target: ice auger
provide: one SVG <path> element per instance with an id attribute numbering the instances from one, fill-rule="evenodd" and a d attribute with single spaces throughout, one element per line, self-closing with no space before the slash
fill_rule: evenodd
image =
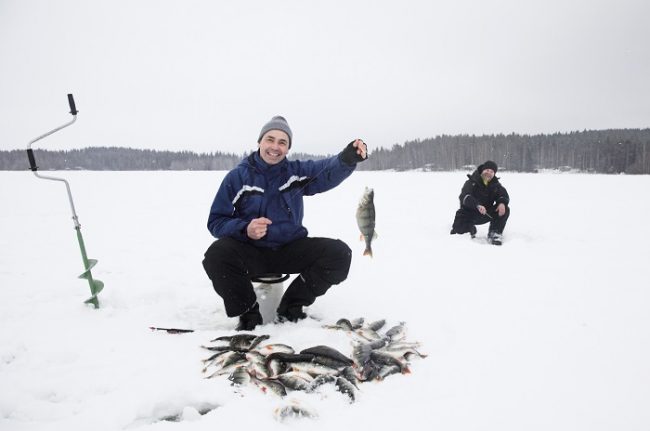
<path id="1" fill-rule="evenodd" d="M 73 117 L 71 121 L 56 128 L 30 141 L 27 147 L 27 153 L 31 170 L 36 177 L 47 180 L 61 181 L 65 184 L 72 213 L 72 217 L 74 224 L 85 270 L 79 277 L 79 278 L 88 280 L 91 293 L 91 297 L 86 300 L 85 303 L 93 304 L 94 308 L 99 308 L 99 304 L 97 296 L 104 286 L 103 282 L 92 277 L 91 269 L 97 264 L 97 260 L 88 258 L 87 255 L 79 221 L 76 213 L 72 196 L 69 184 L 66 179 L 42 175 L 37 172 L 38 168 L 36 164 L 35 157 L 31 146 L 36 142 L 51 135 L 60 130 L 73 124 L 76 120 L 78 112 L 75 105 L 74 99 L 72 94 L 68 94 L 68 100 L 70 108 L 70 113 Z"/>

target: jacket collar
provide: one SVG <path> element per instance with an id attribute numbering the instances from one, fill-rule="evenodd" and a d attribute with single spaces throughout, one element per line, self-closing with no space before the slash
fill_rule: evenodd
<path id="1" fill-rule="evenodd" d="M 487 187 L 491 184 L 500 182 L 499 181 L 499 177 L 495 175 L 490 182 L 486 185 L 484 183 L 480 173 L 477 169 L 471 174 L 467 174 L 467 177 L 471 180 Z"/>
<path id="2" fill-rule="evenodd" d="M 250 154 L 247 160 L 249 165 L 253 167 L 257 171 L 265 174 L 268 173 L 276 173 L 282 171 L 286 165 L 287 161 L 286 156 L 281 162 L 274 165 L 271 165 L 265 162 L 261 157 L 258 150 Z"/>

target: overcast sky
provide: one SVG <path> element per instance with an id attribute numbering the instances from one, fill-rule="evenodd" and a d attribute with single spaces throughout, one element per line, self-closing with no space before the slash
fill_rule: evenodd
<path id="1" fill-rule="evenodd" d="M 69 120 L 66 93 L 73 93 L 80 113 L 75 125 L 37 144 L 33 148 L 69 149 L 93 146 L 112 146 L 172 150 L 247 152 L 255 148 L 260 127 L 273 115 L 285 115 L 294 132 L 294 152 L 335 153 L 354 138 L 362 137 L 372 149 L 441 134 L 548 133 L 590 129 L 650 127 L 650 2 L 646 0 L 448 0 L 289 1 L 145 0 L 0 0 L 0 149 L 22 149 L 33 138 Z"/>

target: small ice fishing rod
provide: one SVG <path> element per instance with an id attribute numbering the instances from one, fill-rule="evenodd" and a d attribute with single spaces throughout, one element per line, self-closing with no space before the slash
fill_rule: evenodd
<path id="1" fill-rule="evenodd" d="M 69 184 L 67 180 L 61 178 L 43 175 L 39 175 L 34 154 L 31 146 L 36 142 L 51 135 L 56 132 L 71 125 L 76 121 L 78 112 L 75 105 L 74 99 L 72 94 L 67 95 L 70 108 L 70 113 L 73 117 L 72 120 L 30 141 L 27 147 L 27 153 L 30 165 L 30 169 L 37 178 L 48 180 L 59 181 L 65 184 L 72 213 L 72 217 L 74 224 L 85 270 L 79 277 L 88 280 L 92 296 L 84 302 L 92 304 L 95 308 L 99 308 L 99 304 L 97 296 L 104 286 L 103 282 L 93 278 L 91 270 L 97 263 L 97 259 L 88 259 L 81 231 L 81 226 L 78 220 Z"/>

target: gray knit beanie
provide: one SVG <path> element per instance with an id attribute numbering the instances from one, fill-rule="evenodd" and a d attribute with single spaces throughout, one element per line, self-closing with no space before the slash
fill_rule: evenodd
<path id="1" fill-rule="evenodd" d="M 291 148 L 292 140 L 292 132 L 285 118 L 281 116 L 275 116 L 263 126 L 260 132 L 257 143 L 259 143 L 264 135 L 271 130 L 279 130 L 284 132 L 288 135 L 289 141 L 289 148 Z"/>

